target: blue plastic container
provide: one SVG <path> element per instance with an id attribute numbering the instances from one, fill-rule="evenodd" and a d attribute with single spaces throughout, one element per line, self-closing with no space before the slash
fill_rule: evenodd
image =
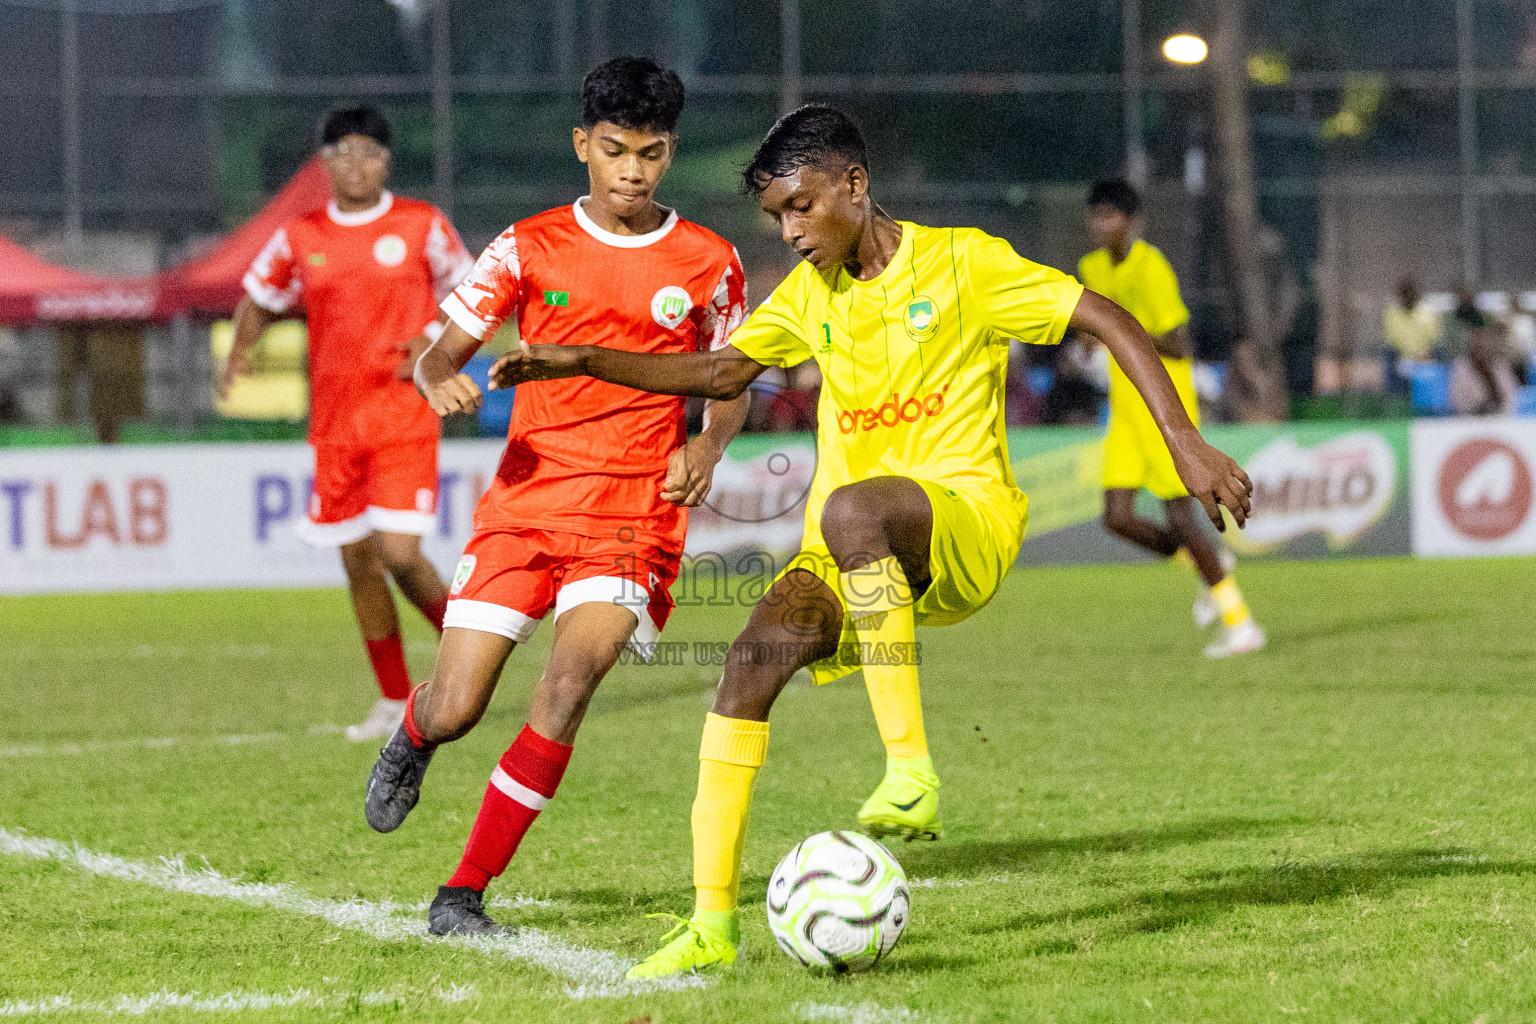
<path id="1" fill-rule="evenodd" d="M 480 431 L 485 436 L 501 436 L 507 433 L 513 406 L 515 391 L 487 391 L 489 369 L 499 357 L 493 354 L 477 353 L 463 369 L 482 390 L 483 400 L 478 415 Z"/>
<path id="2" fill-rule="evenodd" d="M 1450 394 L 1451 366 L 1439 363 L 1401 363 L 1398 370 L 1410 383 L 1412 412 L 1421 415 L 1445 415 L 1451 411 L 1451 398 Z"/>
<path id="3" fill-rule="evenodd" d="M 1525 386 L 1517 389 L 1515 395 L 1515 415 L 1526 417 L 1536 417 L 1536 386 Z"/>
<path id="4" fill-rule="evenodd" d="M 1049 367 L 1031 367 L 1026 370 L 1025 377 L 1027 386 L 1032 393 L 1041 396 L 1048 394 L 1053 386 L 1055 373 L 1054 369 Z"/>

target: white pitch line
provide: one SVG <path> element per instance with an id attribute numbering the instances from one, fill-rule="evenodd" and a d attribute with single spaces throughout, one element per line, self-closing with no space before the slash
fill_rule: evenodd
<path id="1" fill-rule="evenodd" d="M 99 875 L 153 886 L 168 891 L 206 896 L 322 919 L 337 927 L 360 932 L 378 940 L 442 942 L 489 956 L 531 964 L 575 983 L 565 990 L 573 999 L 617 997 L 661 990 L 676 991 L 706 987 L 711 981 L 695 975 L 634 982 L 623 977 L 634 961 L 612 952 L 576 945 L 539 929 L 524 926 L 504 935 L 432 937 L 427 931 L 425 919 L 410 906 L 393 902 L 343 901 L 314 897 L 286 883 L 249 883 L 231 879 L 209 868 L 188 869 L 183 857 L 163 858 L 157 863 L 136 862 L 55 840 L 36 837 L 0 828 L 0 854 L 60 862 Z"/>
<path id="2" fill-rule="evenodd" d="M 13 1000 L 0 1002 L 0 1016 L 34 1016 L 80 1013 L 138 1016 L 164 1010 L 227 1013 L 295 1007 L 344 1007 L 356 1003 L 369 1006 L 386 1005 L 406 1001 L 400 994 L 384 991 L 357 993 L 317 993 L 305 987 L 278 993 L 238 990 L 214 995 L 172 992 L 166 989 L 140 996 L 123 994 L 105 1001 L 81 1001 L 68 994 L 51 996 L 36 1000 Z M 433 999 L 452 1004 L 478 998 L 478 991 L 472 986 L 455 986 L 434 992 Z"/>
<path id="3" fill-rule="evenodd" d="M 312 737 L 338 735 L 344 732 L 343 726 L 326 723 L 309 726 L 307 733 L 270 732 L 251 734 L 233 734 L 213 736 L 175 737 L 153 737 L 92 741 L 76 743 L 35 744 L 22 746 L 0 747 L 0 759 L 29 757 L 68 756 L 127 749 L 163 749 L 175 747 L 236 746 L 303 739 L 306 735 Z"/>
<path id="4" fill-rule="evenodd" d="M 255 734 L 241 734 L 194 738 L 176 737 L 146 738 L 94 741 L 79 743 L 37 744 L 22 746 L 0 747 L 0 758 L 16 758 L 78 755 L 125 749 L 163 749 L 176 747 L 231 746 L 287 741 L 300 737 L 287 733 L 270 732 Z"/>
<path id="5" fill-rule="evenodd" d="M 94 645 L 19 647 L 8 647 L 3 653 L 5 660 L 56 660 L 62 657 L 85 658 L 101 658 L 178 659 L 203 656 L 258 659 L 272 656 L 274 649 L 270 644 L 151 645 L 147 644 L 125 644 L 121 645 Z"/>
<path id="6" fill-rule="evenodd" d="M 1017 885 L 1022 884 L 1030 884 L 1035 880 L 1011 875 L 996 875 L 985 879 L 951 879 L 929 878 L 911 880 L 908 884 L 910 888 L 934 888 L 938 887 L 961 888 L 997 884 Z"/>
<path id="7" fill-rule="evenodd" d="M 916 1024 L 933 1021 L 934 1018 L 925 1013 L 905 1007 L 886 1008 L 872 1002 L 850 1006 L 810 1002 L 797 1005 L 794 1009 L 803 1021 L 838 1021 L 847 1024 Z"/>

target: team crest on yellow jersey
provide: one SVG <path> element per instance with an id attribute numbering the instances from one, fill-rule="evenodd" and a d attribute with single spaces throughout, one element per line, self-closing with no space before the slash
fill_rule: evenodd
<path id="1" fill-rule="evenodd" d="M 919 295 L 906 307 L 906 322 L 905 327 L 908 334 L 914 341 L 920 343 L 929 340 L 938 330 L 940 319 L 938 306 L 932 299 L 924 295 Z"/>

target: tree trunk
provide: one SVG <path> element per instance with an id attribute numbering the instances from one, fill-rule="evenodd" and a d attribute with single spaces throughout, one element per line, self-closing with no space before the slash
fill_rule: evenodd
<path id="1" fill-rule="evenodd" d="M 1209 89 L 1224 229 L 1238 298 L 1240 326 L 1228 373 L 1233 408 L 1241 421 L 1282 420 L 1289 414 L 1280 349 L 1282 327 L 1277 323 L 1263 259 L 1249 110 L 1246 33 L 1246 0 L 1209 0 L 1212 34 L 1209 62 Z"/>

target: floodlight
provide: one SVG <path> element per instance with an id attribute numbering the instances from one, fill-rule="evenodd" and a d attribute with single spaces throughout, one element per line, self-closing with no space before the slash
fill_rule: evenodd
<path id="1" fill-rule="evenodd" d="M 1164 43 L 1162 49 L 1165 57 L 1172 62 L 1189 65 L 1202 63 L 1208 55 L 1208 46 L 1202 38 L 1189 34 L 1180 34 L 1169 37 Z"/>

